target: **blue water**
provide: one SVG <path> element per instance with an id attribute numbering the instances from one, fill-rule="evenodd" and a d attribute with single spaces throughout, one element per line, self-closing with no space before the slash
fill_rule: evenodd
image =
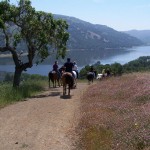
<path id="1" fill-rule="evenodd" d="M 124 64 L 128 62 L 136 59 L 140 57 L 141 56 L 150 56 L 150 46 L 144 46 L 140 47 L 136 47 L 128 49 L 126 49 L 126 53 L 122 54 L 118 54 L 110 57 L 105 57 L 100 59 L 96 59 L 92 60 L 93 63 L 98 62 L 96 61 L 100 61 L 101 63 L 102 64 L 111 64 L 117 62 L 121 64 Z M 37 66 L 35 65 L 31 68 L 27 69 L 27 71 L 23 73 L 36 74 L 38 74 L 47 76 L 49 71 L 52 70 L 52 65 L 39 65 Z M 0 65 L 0 71 L 13 72 L 15 71 L 15 66 L 13 65 Z M 79 70 L 82 70 L 80 69 L 84 66 L 79 66 Z M 87 59 L 85 58 L 84 57 L 83 55 L 83 58 L 84 59 Z"/>
<path id="2" fill-rule="evenodd" d="M 127 50 L 128 52 L 124 54 L 115 55 L 115 56 L 107 58 L 108 59 L 103 59 L 99 61 L 103 64 L 111 64 L 117 62 L 121 64 L 123 64 L 128 63 L 128 62 L 136 59 L 140 57 L 141 56 L 150 56 L 150 46 L 142 46 L 140 47 L 136 47 L 128 49 Z"/>
<path id="3" fill-rule="evenodd" d="M 27 71 L 22 72 L 24 73 L 33 74 L 37 74 L 47 76 L 50 70 L 51 72 L 52 68 L 52 65 L 35 65 L 31 68 L 28 68 Z M 0 71 L 13 72 L 15 71 L 15 65 L 0 65 Z M 82 67 L 78 67 L 79 69 L 80 71 Z"/>

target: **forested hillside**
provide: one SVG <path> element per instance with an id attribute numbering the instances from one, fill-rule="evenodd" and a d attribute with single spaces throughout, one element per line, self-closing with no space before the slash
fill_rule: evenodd
<path id="1" fill-rule="evenodd" d="M 61 18 L 65 20 L 66 20 L 69 25 L 69 30 L 68 30 L 70 34 L 70 39 L 68 43 L 68 48 L 71 49 L 83 49 L 87 50 L 90 49 L 94 49 L 99 50 L 97 49 L 111 48 L 130 47 L 134 46 L 138 46 L 143 44 L 140 40 L 127 34 L 120 32 L 117 31 L 111 28 L 104 25 L 92 24 L 76 18 L 72 17 L 65 16 L 59 15 L 55 15 L 56 18 Z"/>

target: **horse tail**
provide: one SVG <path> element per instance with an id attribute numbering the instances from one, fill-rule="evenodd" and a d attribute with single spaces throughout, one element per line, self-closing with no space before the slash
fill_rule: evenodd
<path id="1" fill-rule="evenodd" d="M 62 77 L 62 78 L 66 84 L 68 84 L 70 88 L 73 88 L 74 82 L 74 81 L 73 77 L 71 73 L 64 73 Z"/>
<path id="2" fill-rule="evenodd" d="M 69 82 L 70 89 L 71 88 L 73 88 L 74 82 L 74 80 L 72 76 L 71 75 L 67 75 L 69 76 L 66 76 L 66 80 L 70 81 Z"/>

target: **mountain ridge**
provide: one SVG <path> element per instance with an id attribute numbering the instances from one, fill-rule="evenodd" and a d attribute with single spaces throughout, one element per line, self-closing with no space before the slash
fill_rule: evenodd
<path id="1" fill-rule="evenodd" d="M 111 54 L 119 53 L 125 49 L 125 48 L 129 48 L 135 46 L 140 46 L 144 44 L 142 41 L 125 33 L 120 32 L 113 29 L 105 25 L 95 24 L 90 23 L 74 17 L 53 14 L 54 18 L 57 19 L 61 19 L 66 20 L 69 26 L 68 31 L 70 35 L 70 38 L 67 44 L 67 48 L 68 50 L 66 56 L 67 57 L 72 57 L 75 61 L 77 57 L 82 63 L 83 65 L 84 61 L 83 63 L 83 57 L 81 52 L 86 51 L 86 62 L 90 62 L 90 59 L 94 60 L 103 56 L 107 56 Z M 25 43 L 22 42 L 17 48 L 18 54 L 21 50 L 25 53 L 27 52 L 26 49 Z M 49 57 L 48 57 L 44 62 L 48 64 L 53 62 L 57 58 L 53 55 Z M 0 46 L 4 45 L 4 36 L 2 33 L 0 36 Z M 1 58 L 1 60 L 0 64 L 7 61 L 8 58 L 3 58 L 3 60 Z M 23 57 L 23 61 L 25 61 L 26 57 Z M 14 26 L 12 26 L 13 30 Z M 6 61 L 4 61 L 4 59 L 6 59 Z"/>
<path id="2" fill-rule="evenodd" d="M 137 38 L 144 42 L 145 44 L 150 45 L 150 30 L 138 30 L 132 29 L 134 30 L 122 31 L 125 33 Z"/>
<path id="3" fill-rule="evenodd" d="M 58 15 L 54 14 L 54 17 L 57 19 L 62 19 L 66 20 L 69 25 L 69 27 L 68 31 L 70 34 L 70 39 L 68 42 L 68 48 L 71 49 L 88 49 L 115 48 L 121 48 L 126 47 L 139 46 L 143 44 L 144 43 L 140 40 L 134 37 L 122 32 L 116 31 L 116 30 L 105 25 L 95 24 L 90 23 L 74 17 L 66 16 L 62 15 Z"/>

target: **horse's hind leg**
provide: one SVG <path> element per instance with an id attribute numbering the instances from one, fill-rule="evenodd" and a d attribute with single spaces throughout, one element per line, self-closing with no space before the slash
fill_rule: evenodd
<path id="1" fill-rule="evenodd" d="M 67 86 L 63 85 L 63 95 L 66 95 L 66 87 Z"/>
<path id="2" fill-rule="evenodd" d="M 49 80 L 49 89 L 50 87 L 50 78 Z"/>
<path id="3" fill-rule="evenodd" d="M 60 80 L 58 78 L 57 82 L 59 87 L 60 87 Z"/>
<path id="4" fill-rule="evenodd" d="M 71 88 L 72 87 L 68 86 L 68 94 L 70 97 L 70 90 Z"/>
<path id="5" fill-rule="evenodd" d="M 56 87 L 56 80 L 54 80 L 54 87 Z"/>
<path id="6" fill-rule="evenodd" d="M 54 85 L 55 83 L 54 82 L 56 81 L 52 80 L 53 86 L 54 89 Z"/>
<path id="7" fill-rule="evenodd" d="M 74 79 L 74 88 L 78 87 L 77 86 L 77 81 L 78 80 Z"/>

